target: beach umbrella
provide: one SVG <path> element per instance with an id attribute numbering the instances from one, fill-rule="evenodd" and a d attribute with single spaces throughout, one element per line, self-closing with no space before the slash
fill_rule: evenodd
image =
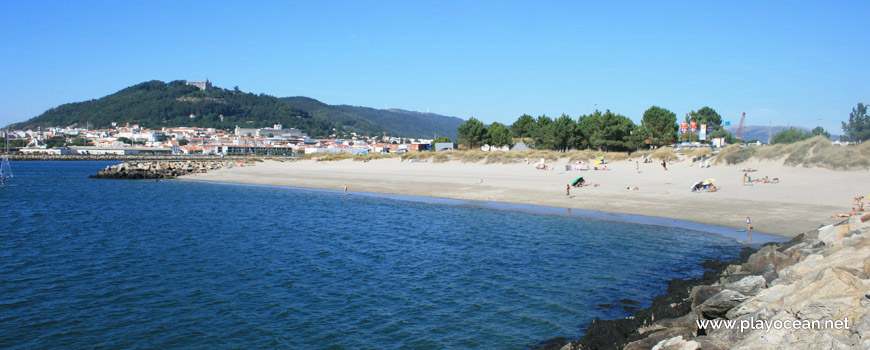
<path id="1" fill-rule="evenodd" d="M 715 179 L 711 178 L 706 178 L 708 179 L 704 180 L 703 185 L 709 185 L 714 183 L 715 181 Z"/>

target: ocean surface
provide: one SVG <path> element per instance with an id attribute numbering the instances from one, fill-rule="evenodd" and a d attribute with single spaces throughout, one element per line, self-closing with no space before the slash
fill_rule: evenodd
<path id="1" fill-rule="evenodd" d="M 334 192 L 258 186 L 168 181 L 99 180 L 87 178 L 112 162 L 12 162 L 14 176 L 0 194 L 0 347 L 13 349 L 94 348 L 406 349 L 479 348 L 519 349 L 554 336 L 577 338 L 592 319 L 630 316 L 632 306 L 645 307 L 666 289 L 666 279 L 700 277 L 704 270 L 697 264 L 709 258 L 734 259 L 742 246 L 732 238 L 687 229 L 445 204 Z"/>

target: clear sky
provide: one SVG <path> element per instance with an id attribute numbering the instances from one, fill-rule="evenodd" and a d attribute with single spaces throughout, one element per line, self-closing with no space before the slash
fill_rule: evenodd
<path id="1" fill-rule="evenodd" d="M 598 109 L 609 109 L 639 122 L 644 111 L 654 104 L 669 109 L 681 119 L 688 112 L 709 105 L 735 126 L 746 111 L 746 125 L 821 125 L 834 134 L 842 134 L 840 125 L 859 102 L 870 103 L 870 27 L 867 20 L 870 1 L 693 1 L 660 3 L 603 1 L 530 2 L 496 1 L 344 1 L 130 1 L 3 1 L 0 5 L 0 70 L 0 126 L 26 120 L 60 104 L 99 98 L 146 80 L 210 80 L 221 87 L 277 96 L 308 96 L 327 103 L 413 110 L 510 124 L 523 114 L 578 117 Z"/>

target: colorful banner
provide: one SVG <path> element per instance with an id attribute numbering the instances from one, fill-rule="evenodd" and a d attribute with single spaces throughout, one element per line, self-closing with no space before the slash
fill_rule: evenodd
<path id="1" fill-rule="evenodd" d="M 702 141 L 706 140 L 706 136 L 707 128 L 706 124 L 701 124 L 700 127 L 699 140 Z"/>
<path id="2" fill-rule="evenodd" d="M 686 122 L 681 122 L 680 127 L 680 132 L 681 134 L 686 133 L 688 125 Z"/>
<path id="3" fill-rule="evenodd" d="M 692 133 L 695 133 L 697 130 L 697 125 L 695 121 L 691 121 L 690 124 L 690 128 Z"/>

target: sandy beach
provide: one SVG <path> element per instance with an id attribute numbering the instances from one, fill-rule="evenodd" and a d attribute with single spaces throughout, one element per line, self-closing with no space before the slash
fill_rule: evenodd
<path id="1" fill-rule="evenodd" d="M 223 169 L 203 174 L 183 176 L 181 180 L 288 186 L 341 191 L 346 183 L 350 193 L 361 192 L 433 197 L 480 201 L 525 204 L 659 217 L 726 227 L 737 230 L 746 228 L 746 216 L 752 216 L 753 232 L 788 237 L 844 220 L 828 217 L 836 213 L 849 213 L 853 197 L 870 193 L 870 171 L 836 171 L 818 168 L 789 167 L 773 161 L 752 161 L 732 166 L 716 165 L 703 169 L 688 161 L 671 163 L 665 171 L 659 162 L 640 164 L 637 172 L 635 160 L 607 163 L 609 170 L 564 171 L 567 160 L 548 162 L 556 170 L 539 170 L 531 163 L 508 164 L 411 162 L 395 158 L 365 162 L 349 160 L 326 162 L 307 160 L 292 162 L 266 161 L 250 166 Z M 696 182 L 712 177 L 721 190 L 711 193 L 690 192 L 690 187 Z M 780 178 L 780 184 L 757 183 L 742 185 L 743 168 L 759 169 L 748 174 L 753 178 Z M 588 183 L 600 185 L 571 189 L 571 197 L 566 199 L 565 186 L 581 175 Z"/>

